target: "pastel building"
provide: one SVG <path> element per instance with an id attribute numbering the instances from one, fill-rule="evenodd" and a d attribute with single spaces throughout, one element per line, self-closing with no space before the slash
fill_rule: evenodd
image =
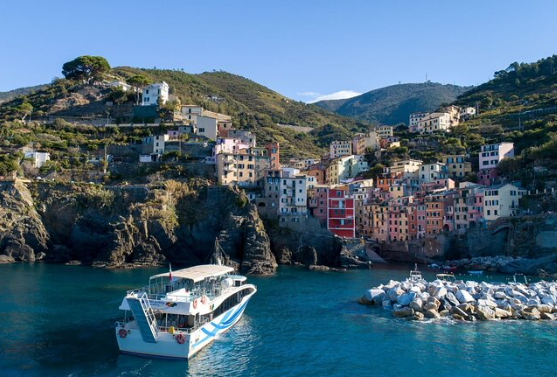
<path id="1" fill-rule="evenodd" d="M 466 160 L 466 156 L 462 155 L 447 155 L 442 157 L 442 162 L 446 165 L 447 169 L 448 177 L 456 179 L 462 179 L 466 176 L 472 172 L 472 167 L 470 162 Z"/>
<path id="2" fill-rule="evenodd" d="M 375 128 L 375 132 L 380 136 L 378 137 L 385 139 L 394 136 L 394 126 L 386 125 L 382 125 Z"/>
<path id="3" fill-rule="evenodd" d="M 344 156 L 352 155 L 352 142 L 350 141 L 333 141 L 330 145 L 330 157 L 331 159 L 335 159 Z"/>
<path id="4" fill-rule="evenodd" d="M 282 170 L 280 181 L 279 196 L 279 216 L 292 215 L 302 215 L 307 216 L 308 181 L 306 174 L 300 174 L 299 170 L 295 169 L 291 171 Z"/>
<path id="5" fill-rule="evenodd" d="M 411 113 L 409 117 L 409 132 L 414 133 L 419 132 L 419 128 L 418 127 L 419 123 L 424 117 L 428 115 L 427 113 L 423 112 L 414 112 L 416 113 Z"/>
<path id="6" fill-rule="evenodd" d="M 442 163 L 436 162 L 437 163 L 424 164 L 420 167 L 419 172 L 419 180 L 424 183 L 432 183 L 441 180 L 447 179 L 448 175 L 447 169 L 446 165 Z"/>
<path id="7" fill-rule="evenodd" d="M 510 142 L 503 142 L 501 143 L 484 145 L 481 147 L 481 151 L 479 155 L 479 170 L 487 169 L 491 169 L 496 168 L 500 161 L 501 161 L 505 158 L 510 158 L 514 157 L 514 143 Z"/>
<path id="8" fill-rule="evenodd" d="M 506 184 L 502 184 L 485 188 L 483 192 L 484 197 L 483 206 L 483 217 L 487 222 L 496 220 L 500 217 L 509 217 L 518 215 L 520 201 L 525 192 L 514 184 L 508 183 Z"/>

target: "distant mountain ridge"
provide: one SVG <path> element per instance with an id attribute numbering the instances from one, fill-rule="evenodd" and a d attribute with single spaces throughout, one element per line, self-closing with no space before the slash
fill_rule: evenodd
<path id="1" fill-rule="evenodd" d="M 31 94 L 34 91 L 40 90 L 46 87 L 47 85 L 45 84 L 41 85 L 26 87 L 19 88 L 8 91 L 2 92 L 0 92 L 0 103 L 6 102 L 11 100 L 19 96 Z"/>
<path id="2" fill-rule="evenodd" d="M 454 102 L 458 97 L 471 88 L 454 85 L 429 82 L 419 83 L 399 84 L 373 90 L 358 96 L 347 99 L 320 101 L 314 104 L 337 114 L 360 120 L 380 124 L 391 124 L 408 123 L 408 115 L 413 112 L 432 111 L 436 110 L 440 105 Z"/>

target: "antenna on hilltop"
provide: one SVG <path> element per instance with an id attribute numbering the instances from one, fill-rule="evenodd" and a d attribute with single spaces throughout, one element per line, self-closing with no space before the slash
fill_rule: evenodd
<path id="1" fill-rule="evenodd" d="M 428 76 L 427 71 L 425 77 L 425 82 L 426 82 L 430 81 L 428 80 Z"/>

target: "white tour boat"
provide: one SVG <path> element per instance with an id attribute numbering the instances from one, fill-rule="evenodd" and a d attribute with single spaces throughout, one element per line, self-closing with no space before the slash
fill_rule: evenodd
<path id="1" fill-rule="evenodd" d="M 116 323 L 115 332 L 120 352 L 129 354 L 181 359 L 188 359 L 213 341 L 215 337 L 231 328 L 241 317 L 249 301 L 257 290 L 253 284 L 246 284 L 246 277 L 233 274 L 233 268 L 225 266 L 209 264 L 193 267 L 156 275 L 150 277 L 148 286 L 137 290 L 128 291 L 119 308 L 124 311 L 124 321 Z"/>

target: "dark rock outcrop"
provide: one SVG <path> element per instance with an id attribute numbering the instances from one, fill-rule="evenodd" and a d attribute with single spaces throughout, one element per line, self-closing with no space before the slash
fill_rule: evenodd
<path id="1" fill-rule="evenodd" d="M 168 181 L 161 187 L 149 189 L 142 187 L 104 187 L 80 184 L 74 185 L 57 185 L 38 183 L 2 182 L 0 195 L 0 262 L 33 261 L 36 253 L 41 253 L 45 260 L 55 262 L 65 262 L 76 261 L 97 266 L 118 267 L 129 265 L 156 265 L 166 261 L 185 265 L 211 262 L 215 249 L 215 239 L 217 239 L 227 259 L 246 273 L 274 273 L 277 263 L 271 251 L 269 238 L 254 206 L 249 204 L 243 192 L 234 188 L 209 186 L 205 180 L 191 180 L 186 183 L 173 181 Z"/>

